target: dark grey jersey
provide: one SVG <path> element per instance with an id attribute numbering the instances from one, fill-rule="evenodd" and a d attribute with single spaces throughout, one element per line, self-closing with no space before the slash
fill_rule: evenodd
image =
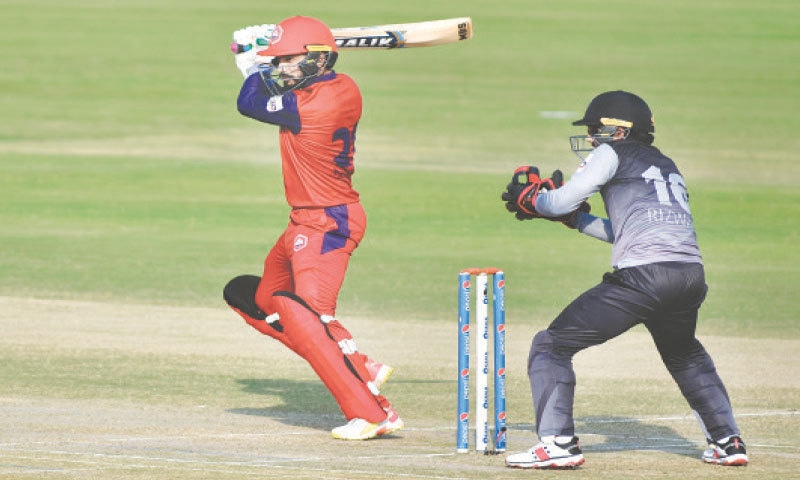
<path id="1" fill-rule="evenodd" d="M 613 244 L 612 266 L 619 268 L 662 262 L 702 263 L 689 206 L 685 182 L 674 162 L 652 146 L 633 141 L 625 140 L 601 145 L 592 152 L 564 186 L 556 190 L 540 194 L 535 209 L 544 216 L 560 216 L 572 211 L 591 195 L 599 191 L 604 201 L 608 219 L 603 219 L 590 214 L 580 214 L 577 223 L 578 231 Z"/>

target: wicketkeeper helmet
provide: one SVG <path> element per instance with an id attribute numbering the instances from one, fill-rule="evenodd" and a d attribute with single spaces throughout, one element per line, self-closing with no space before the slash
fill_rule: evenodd
<path id="1" fill-rule="evenodd" d="M 582 119 L 576 121 L 571 124 L 578 126 L 582 125 L 598 127 L 606 126 L 623 127 L 634 133 L 651 133 L 655 131 L 653 116 L 649 107 L 643 99 L 636 95 L 625 91 L 618 90 L 603 93 L 597 96 L 590 102 Z"/>

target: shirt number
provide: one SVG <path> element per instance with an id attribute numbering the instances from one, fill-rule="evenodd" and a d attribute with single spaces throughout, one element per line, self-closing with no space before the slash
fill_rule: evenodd
<path id="1" fill-rule="evenodd" d="M 671 205 L 671 201 L 669 193 L 671 191 L 673 196 L 680 207 L 687 213 L 691 213 L 688 202 L 688 194 L 686 188 L 685 182 L 681 175 L 676 173 L 670 173 L 667 179 L 665 180 L 661 170 L 654 165 L 641 174 L 647 184 L 652 182 L 655 188 L 659 203 L 663 205 Z"/>
<path id="2" fill-rule="evenodd" d="M 353 160 L 355 137 L 357 126 L 350 130 L 344 127 L 336 130 L 333 135 L 332 140 L 333 142 L 340 141 L 342 142 L 342 148 L 334 159 L 335 164 L 349 173 L 353 173 Z"/>

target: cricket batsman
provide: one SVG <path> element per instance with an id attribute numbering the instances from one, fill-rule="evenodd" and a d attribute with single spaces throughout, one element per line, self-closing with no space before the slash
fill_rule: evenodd
<path id="1" fill-rule="evenodd" d="M 260 332 L 275 339 L 307 361 L 336 400 L 347 421 L 345 425 L 332 429 L 332 437 L 345 440 L 367 440 L 402 429 L 403 422 L 388 400 L 380 393 L 379 388 L 392 372 L 391 367 L 372 360 L 360 352 L 352 336 L 336 318 L 337 299 L 351 255 L 364 236 L 367 220 L 357 192 L 352 186 L 356 131 L 362 112 L 362 96 L 355 82 L 348 76 L 333 70 L 337 57 L 337 47 L 330 29 L 321 20 L 296 15 L 275 25 L 250 26 L 234 33 L 235 43 L 252 46 L 249 50 L 236 55 L 236 64 L 245 77 L 236 104 L 241 115 L 278 127 L 285 196 L 290 208 L 288 224 L 265 258 L 262 276 L 242 275 L 231 280 L 224 288 L 224 299 L 247 323 Z"/>

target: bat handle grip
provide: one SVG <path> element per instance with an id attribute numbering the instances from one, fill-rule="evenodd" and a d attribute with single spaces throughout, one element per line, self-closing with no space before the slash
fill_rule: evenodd
<path id="1" fill-rule="evenodd" d="M 231 51 L 235 54 L 243 53 L 248 51 L 253 48 L 253 44 L 240 44 L 233 42 L 230 46 Z M 268 40 L 261 38 L 257 38 L 255 44 L 261 46 L 268 46 Z"/>
<path id="2" fill-rule="evenodd" d="M 234 42 L 229 45 L 231 50 L 234 54 L 244 53 L 252 49 L 252 45 L 242 45 L 235 42 Z"/>

